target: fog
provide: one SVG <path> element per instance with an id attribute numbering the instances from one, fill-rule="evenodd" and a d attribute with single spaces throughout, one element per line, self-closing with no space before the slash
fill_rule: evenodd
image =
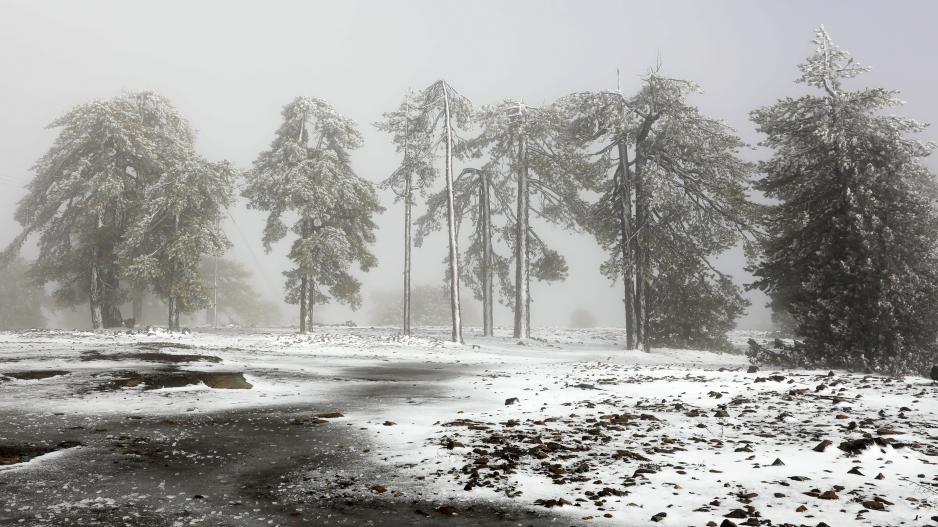
<path id="1" fill-rule="evenodd" d="M 660 60 L 665 74 L 696 81 L 705 91 L 693 99 L 709 115 L 724 119 L 751 145 L 760 139 L 748 117 L 749 111 L 803 90 L 794 83 L 798 65 L 811 50 L 813 29 L 822 22 L 835 40 L 873 70 L 861 82 L 901 90 L 904 114 L 930 123 L 938 120 L 938 71 L 930 54 L 938 45 L 933 23 L 938 19 L 938 2 L 676 2 L 419 1 L 371 2 L 38 2 L 5 0 L 0 8 L 0 241 L 5 246 L 20 229 L 11 214 L 30 176 L 30 165 L 48 149 L 56 135 L 44 127 L 76 104 L 129 91 L 154 90 L 170 98 L 198 131 L 198 146 L 205 156 L 246 168 L 273 138 L 282 106 L 299 95 L 321 97 L 358 123 L 367 143 L 352 158 L 358 174 L 375 183 L 385 178 L 400 161 L 388 137 L 371 126 L 385 112 L 396 108 L 407 88 L 419 89 L 442 77 L 479 106 L 510 97 L 541 105 L 573 91 L 615 88 L 618 78 L 625 93 L 636 91 L 641 75 Z M 602 326 L 623 325 L 621 284 L 612 284 L 598 272 L 605 255 L 588 234 L 551 229 L 546 237 L 567 259 L 571 271 L 565 283 L 532 283 L 534 325 L 566 325 L 575 309 L 588 308 Z M 335 303 L 318 310 L 323 321 L 367 321 L 371 293 L 400 287 L 402 268 L 402 210 L 389 192 L 381 195 L 386 208 L 373 249 L 380 265 L 362 278 L 365 304 L 357 313 Z M 231 210 L 226 230 L 234 246 L 229 254 L 252 270 L 257 287 L 269 298 L 280 301 L 289 242 L 283 241 L 266 255 L 260 243 L 263 214 L 245 209 L 242 199 Z M 414 251 L 414 284 L 443 284 L 444 237 L 436 236 Z M 764 297 L 750 294 L 753 304 L 739 327 L 755 329 L 770 325 Z M 749 280 L 741 250 L 722 256 L 718 265 L 742 284 Z M 498 305 L 495 322 L 507 325 L 511 313 Z M 754 146 L 745 156 L 755 160 L 766 154 Z M 283 311 L 296 319 L 293 307 Z"/>

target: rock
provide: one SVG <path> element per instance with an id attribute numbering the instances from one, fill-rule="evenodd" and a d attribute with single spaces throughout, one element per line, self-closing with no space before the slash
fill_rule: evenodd
<path id="1" fill-rule="evenodd" d="M 515 404 L 519 402 L 519 400 L 517 397 L 513 397 L 505 400 L 504 404 L 507 406 Z"/>
<path id="2" fill-rule="evenodd" d="M 938 381 L 938 364 L 935 365 L 934 364 L 930 371 L 930 378 L 934 381 Z"/>
<path id="3" fill-rule="evenodd" d="M 747 373 L 757 373 L 759 370 L 759 368 L 755 365 L 750 365 L 747 370 Z"/>
<path id="4" fill-rule="evenodd" d="M 663 519 L 667 517 L 667 513 L 665 512 L 659 512 L 651 517 L 651 521 L 654 522 L 661 522 Z"/>
<path id="5" fill-rule="evenodd" d="M 827 448 L 833 444 L 831 441 L 827 440 L 823 440 L 823 441 L 813 448 L 813 451 L 818 452 L 824 452 Z"/>
<path id="6" fill-rule="evenodd" d="M 839 499 L 839 496 L 833 490 L 829 490 L 822 493 L 818 496 L 820 499 L 829 500 L 834 500 Z"/>
<path id="7" fill-rule="evenodd" d="M 317 414 L 316 417 L 319 418 L 326 419 L 339 418 L 344 417 L 344 414 L 343 414 L 339 412 L 329 412 L 331 413 L 327 413 Z"/>
<path id="8" fill-rule="evenodd" d="M 383 426 L 392 426 L 396 425 L 396 423 L 391 421 L 385 421 L 383 424 Z"/>
<path id="9" fill-rule="evenodd" d="M 780 458 L 776 458 L 772 464 L 772 466 L 785 466 L 785 464 Z"/>
<path id="10" fill-rule="evenodd" d="M 721 522 L 720 527 L 737 527 L 737 524 L 733 522 L 728 519 L 724 519 L 722 523 Z"/>
<path id="11" fill-rule="evenodd" d="M 867 501 L 863 501 L 862 504 L 864 508 L 872 510 L 881 511 L 885 511 L 885 505 L 878 501 L 872 500 Z"/>
<path id="12" fill-rule="evenodd" d="M 745 510 L 739 509 L 735 509 L 723 516 L 726 518 L 741 519 L 748 518 L 749 514 Z"/>
<path id="13" fill-rule="evenodd" d="M 379 484 L 377 484 L 369 488 L 374 492 L 380 494 L 386 493 L 387 489 L 385 486 Z"/>
<path id="14" fill-rule="evenodd" d="M 848 474 L 857 475 L 863 476 L 862 472 L 857 468 L 859 467 L 853 467 L 847 472 Z"/>
<path id="15" fill-rule="evenodd" d="M 807 509 L 804 505 L 800 505 L 797 509 L 796 507 L 796 512 L 803 513 L 807 511 Z"/>
<path id="16" fill-rule="evenodd" d="M 880 473 L 873 479 L 880 480 L 884 480 L 885 478 L 885 476 L 881 473 Z"/>

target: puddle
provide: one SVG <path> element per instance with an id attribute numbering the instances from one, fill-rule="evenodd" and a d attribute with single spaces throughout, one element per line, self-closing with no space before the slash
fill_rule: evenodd
<path id="1" fill-rule="evenodd" d="M 66 449 L 81 445 L 81 443 L 73 441 L 66 441 L 60 443 L 53 447 L 30 445 L 0 445 L 0 466 L 4 466 L 27 462 L 32 459 L 55 451 Z"/>
<path id="2" fill-rule="evenodd" d="M 137 353 L 103 353 L 99 351 L 94 350 L 81 353 L 80 360 L 85 361 L 111 361 L 134 360 L 167 364 L 173 364 L 189 362 L 202 362 L 221 363 L 221 358 L 209 355 L 187 354 L 174 354 L 152 351 Z"/>
<path id="3" fill-rule="evenodd" d="M 166 388 L 175 388 L 195 385 L 202 383 L 213 389 L 250 389 L 254 386 L 247 382 L 242 373 L 238 372 L 208 372 L 186 371 L 160 371 L 145 373 L 129 372 L 126 376 L 116 379 L 105 385 L 100 389 L 117 389 L 141 386 L 146 390 Z"/>
<path id="4" fill-rule="evenodd" d="M 9 372 L 4 373 L 1 375 L 21 380 L 37 380 L 44 379 L 56 376 L 67 375 L 71 372 L 68 371 L 60 370 L 29 370 L 31 371 Z"/>

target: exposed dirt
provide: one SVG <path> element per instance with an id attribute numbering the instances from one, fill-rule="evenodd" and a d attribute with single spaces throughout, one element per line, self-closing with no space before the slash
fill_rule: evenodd
<path id="1" fill-rule="evenodd" d="M 0 445 L 0 466 L 17 464 L 26 462 L 32 459 L 55 451 L 75 447 L 81 444 L 75 441 L 63 441 L 54 446 L 42 446 L 29 444 L 23 445 Z"/>
<path id="2" fill-rule="evenodd" d="M 95 350 L 82 352 L 80 359 L 83 361 L 139 361 L 152 362 L 166 364 L 174 364 L 192 362 L 202 362 L 221 363 L 221 358 L 212 355 L 182 354 L 155 352 L 129 353 L 105 353 Z"/>
<path id="3" fill-rule="evenodd" d="M 218 389 L 252 389 L 252 385 L 248 383 L 241 372 L 196 371 L 174 370 L 161 370 L 142 373 L 134 371 L 125 372 L 114 379 L 99 386 L 99 390 L 112 390 L 124 388 L 141 386 L 146 390 L 173 388 L 196 385 L 202 383 L 211 388 Z"/>
<path id="4" fill-rule="evenodd" d="M 71 372 L 62 370 L 28 370 L 30 371 L 8 372 L 2 374 L 20 380 L 39 380 L 57 376 L 67 375 Z"/>

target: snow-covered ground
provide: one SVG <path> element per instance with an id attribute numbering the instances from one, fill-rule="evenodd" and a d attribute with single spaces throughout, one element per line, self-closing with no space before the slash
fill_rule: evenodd
<path id="1" fill-rule="evenodd" d="M 428 526 L 483 502 L 497 508 L 538 511 L 568 524 L 661 525 L 922 525 L 938 514 L 938 385 L 917 376 L 902 379 L 824 371 L 749 371 L 744 355 L 665 349 L 647 353 L 621 350 L 620 329 L 542 330 L 522 345 L 506 335 L 486 339 L 467 331 L 467 345 L 448 344 L 443 328 L 401 338 L 392 328 L 320 328 L 307 337 L 281 331 L 182 335 L 43 331 L 0 334 L 0 417 L 24 423 L 23 430 L 0 429 L 0 445 L 25 442 L 53 446 L 50 437 L 30 437 L 29 429 L 55 417 L 82 419 L 194 419 L 250 409 L 299 408 L 300 434 L 332 430 L 345 434 L 355 455 L 340 464 L 290 463 L 271 488 L 271 499 L 294 512 L 288 517 L 266 516 L 258 523 L 306 520 L 327 524 L 307 513 L 327 498 L 380 500 L 414 508 L 399 524 L 426 519 Z M 93 488 L 43 503 L 9 486 L 91 454 L 93 444 L 82 436 L 79 444 L 0 469 L 0 518 L 51 521 L 80 507 L 131 507 L 125 495 L 102 495 Z M 176 524 L 249 524 L 250 511 L 200 516 L 189 497 L 186 517 L 174 516 Z M 156 515 L 173 511 L 173 499 L 164 497 Z M 168 441 L 182 441 L 153 435 L 147 442 Z"/>

